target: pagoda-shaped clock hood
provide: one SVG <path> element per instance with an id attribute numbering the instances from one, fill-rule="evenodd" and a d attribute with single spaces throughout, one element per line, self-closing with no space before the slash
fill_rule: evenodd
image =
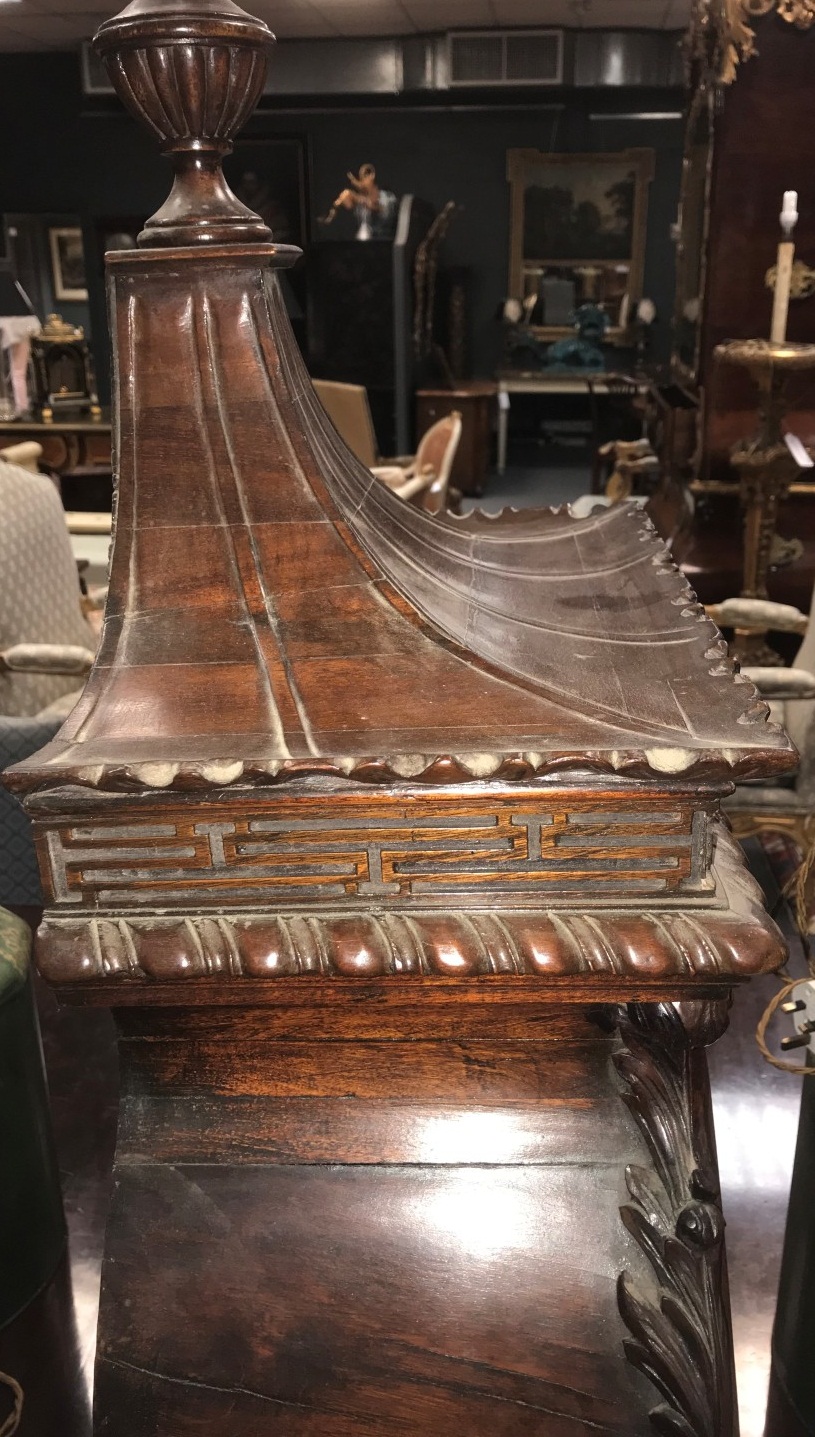
<path id="1" fill-rule="evenodd" d="M 137 0 L 96 39 L 122 99 L 149 125 L 176 168 L 172 195 L 139 237 L 140 250 L 107 257 L 115 365 L 116 508 L 110 590 L 101 649 L 82 699 L 54 742 L 15 772 L 21 788 L 58 781 L 167 787 L 239 779 L 272 782 L 309 772 L 361 779 L 453 780 L 515 778 L 576 767 L 631 774 L 750 776 L 789 766 L 792 751 L 750 685 L 734 673 L 722 642 L 638 507 L 621 506 L 580 519 L 565 510 L 433 517 L 402 502 L 350 455 L 316 399 L 281 302 L 277 271 L 297 260 L 226 188 L 219 164 L 262 89 L 270 32 L 225 0 L 199 5 L 194 37 L 183 6 Z"/>

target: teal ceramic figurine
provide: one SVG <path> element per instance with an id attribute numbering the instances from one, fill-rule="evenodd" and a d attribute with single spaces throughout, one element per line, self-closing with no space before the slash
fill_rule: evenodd
<path id="1" fill-rule="evenodd" d="M 574 316 L 575 334 L 556 342 L 549 348 L 546 358 L 546 366 L 550 369 L 586 370 L 596 371 L 605 369 L 605 355 L 599 346 L 609 325 L 608 316 L 600 307 L 592 303 L 584 303 L 576 311 Z"/>

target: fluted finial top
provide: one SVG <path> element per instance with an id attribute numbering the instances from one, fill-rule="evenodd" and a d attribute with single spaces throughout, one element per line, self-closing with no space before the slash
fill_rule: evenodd
<path id="1" fill-rule="evenodd" d="M 275 39 L 264 22 L 247 14 L 230 0 L 135 0 L 119 14 L 101 25 L 93 44 L 104 60 L 117 93 L 128 109 L 151 130 L 175 165 L 175 180 L 170 196 L 139 237 L 139 245 L 152 246 L 271 241 L 272 234 L 262 220 L 231 193 L 220 168 L 234 138 L 252 112 L 263 89 L 268 53 Z"/>

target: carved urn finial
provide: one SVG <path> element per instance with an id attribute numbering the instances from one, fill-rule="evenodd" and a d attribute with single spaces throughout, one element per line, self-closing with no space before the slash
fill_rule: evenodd
<path id="1" fill-rule="evenodd" d="M 222 171 L 222 159 L 232 150 L 232 138 L 244 126 L 263 89 L 268 53 L 275 39 L 266 25 L 227 0 L 135 0 L 118 15 L 102 24 L 93 43 L 107 67 L 117 93 L 127 108 L 151 130 L 175 165 L 175 180 L 169 197 L 138 237 L 140 247 L 272 241 L 270 229 L 230 191 Z"/>

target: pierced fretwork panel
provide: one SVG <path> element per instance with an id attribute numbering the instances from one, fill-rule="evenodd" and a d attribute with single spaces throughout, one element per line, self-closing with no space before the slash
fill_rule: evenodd
<path id="1" fill-rule="evenodd" d="M 53 828 L 46 834 L 47 880 L 56 903 L 114 910 L 171 905 L 261 904 L 269 907 L 366 899 L 387 904 L 419 899 L 423 905 L 499 900 L 571 894 L 628 895 L 705 891 L 708 859 L 704 817 L 685 808 L 626 811 L 528 802 L 470 804 L 465 811 L 443 803 L 388 804 L 377 810 L 344 804 L 332 818 L 300 817 L 287 805 L 255 805 L 243 815 L 194 821 L 176 807 L 160 822 L 116 820 Z"/>

